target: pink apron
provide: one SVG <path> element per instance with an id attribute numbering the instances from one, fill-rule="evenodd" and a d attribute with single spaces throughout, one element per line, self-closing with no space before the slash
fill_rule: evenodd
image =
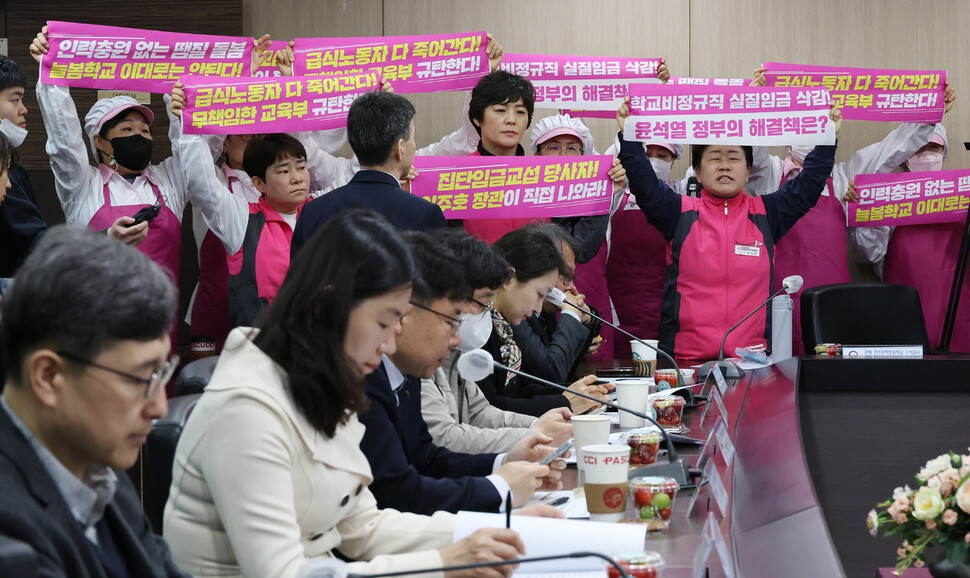
<path id="1" fill-rule="evenodd" d="M 963 222 L 900 226 L 895 228 L 889 240 L 884 268 L 885 283 L 908 285 L 916 288 L 919 293 L 930 344 L 935 349 L 939 344 L 959 248 Z M 970 278 L 965 277 L 950 345 L 951 352 L 970 353 Z"/>
<path id="2" fill-rule="evenodd" d="M 611 240 L 606 272 L 609 294 L 619 320 L 619 326 L 642 339 L 658 339 L 661 318 L 661 306 L 666 275 L 666 254 L 669 246 L 662 234 L 647 221 L 632 195 L 628 193 L 621 208 L 616 211 L 611 220 Z M 615 359 L 628 359 L 632 357 L 629 340 L 621 334 L 615 333 L 614 354 Z"/>
<path id="3" fill-rule="evenodd" d="M 577 291 L 586 296 L 585 302 L 590 305 L 598 311 L 599 316 L 611 322 L 613 317 L 611 310 L 609 291 L 606 280 L 606 266 L 608 247 L 605 238 L 597 253 L 592 260 L 584 264 L 577 264 L 575 270 L 575 283 Z M 610 360 L 615 358 L 614 348 L 617 338 L 613 328 L 604 324 L 601 328 L 599 335 L 604 339 L 597 353 L 589 358 L 589 360 Z"/>
<path id="4" fill-rule="evenodd" d="M 800 297 L 802 291 L 817 286 L 836 283 L 846 283 L 851 281 L 847 263 L 846 236 L 846 217 L 842 204 L 835 195 L 832 178 L 828 177 L 825 189 L 815 206 L 799 220 L 775 245 L 773 291 L 779 290 L 785 277 L 798 274 L 804 278 L 804 285 L 799 292 L 791 294 L 794 304 L 792 324 L 792 354 L 796 356 L 804 354 L 800 317 Z M 783 176 L 781 184 L 786 182 L 788 176 Z"/>
<path id="5" fill-rule="evenodd" d="M 163 203 L 156 219 L 149 224 L 147 238 L 136 248 L 158 264 L 171 280 L 176 292 L 176 304 L 178 302 L 180 253 L 181 241 L 181 224 L 179 218 Z M 111 205 L 110 194 L 106 179 L 103 188 L 104 203 L 88 223 L 88 227 L 100 231 L 108 230 L 119 217 L 132 216 L 147 204 L 116 206 Z M 178 309 L 170 334 L 172 351 L 177 350 L 178 320 Z M 150 181 L 148 181 L 157 200 L 162 202 L 162 197 L 157 186 Z"/>

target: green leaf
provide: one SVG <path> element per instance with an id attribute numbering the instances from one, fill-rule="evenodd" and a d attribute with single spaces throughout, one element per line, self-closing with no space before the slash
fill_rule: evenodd
<path id="1" fill-rule="evenodd" d="M 968 551 L 968 544 L 962 539 L 960 540 L 953 540 L 944 542 L 944 546 L 947 554 L 947 559 L 950 563 L 955 564 L 964 559 Z"/>

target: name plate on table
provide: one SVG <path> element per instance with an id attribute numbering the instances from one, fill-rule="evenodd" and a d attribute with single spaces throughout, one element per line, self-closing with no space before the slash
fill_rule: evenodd
<path id="1" fill-rule="evenodd" d="M 842 354 L 843 358 L 881 358 L 885 359 L 894 358 L 922 358 L 924 353 L 922 345 L 899 345 L 897 346 L 842 346 Z"/>
<path id="2" fill-rule="evenodd" d="M 727 515 L 728 493 L 713 461 L 708 461 L 705 467 L 701 478 L 698 482 L 695 492 L 688 506 L 687 517 L 691 515 L 705 482 L 706 481 L 715 499 L 722 518 Z"/>
<path id="3" fill-rule="evenodd" d="M 732 557 L 723 534 L 712 513 L 709 513 L 703 529 L 702 540 L 698 547 L 692 562 L 692 569 L 694 578 L 703 578 L 711 552 L 716 548 L 726 578 L 734 578 L 735 574 Z"/>

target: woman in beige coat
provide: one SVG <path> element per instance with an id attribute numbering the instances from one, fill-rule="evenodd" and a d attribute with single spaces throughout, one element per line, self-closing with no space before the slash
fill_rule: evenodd
<path id="1" fill-rule="evenodd" d="M 367 403 L 361 379 L 380 365 L 382 356 L 393 352 L 401 318 L 408 305 L 415 268 L 406 246 L 392 226 L 371 211 L 356 210 L 331 220 L 297 255 L 277 297 L 256 329 L 239 328 L 231 333 L 217 367 L 177 446 L 171 494 L 165 510 L 164 533 L 178 566 L 196 576 L 294 577 L 311 558 L 333 556 L 334 549 L 352 560 L 351 572 L 374 573 L 516 558 L 525 552 L 517 533 L 503 529 L 487 529 L 452 545 L 453 515 L 440 513 L 430 517 L 378 509 L 368 486 L 372 479 L 367 459 L 358 448 L 364 429 L 355 416 Z M 509 575 L 513 567 L 507 566 L 476 575 Z"/>

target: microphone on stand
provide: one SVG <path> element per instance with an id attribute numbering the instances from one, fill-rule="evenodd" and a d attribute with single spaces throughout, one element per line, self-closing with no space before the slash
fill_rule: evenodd
<path id="1" fill-rule="evenodd" d="M 493 373 L 496 368 L 533 380 L 537 382 L 596 402 L 609 407 L 632 414 L 648 421 L 659 428 L 667 449 L 668 464 L 654 464 L 631 470 L 630 477 L 645 475 L 654 475 L 674 478 L 682 486 L 693 485 L 692 475 L 700 475 L 700 472 L 692 471 L 688 464 L 679 460 L 673 444 L 665 429 L 652 417 L 642 412 L 633 410 L 583 393 L 572 390 L 565 386 L 548 381 L 521 371 L 512 369 L 494 360 L 489 353 L 483 350 L 475 350 L 461 354 L 457 362 L 457 368 L 462 378 L 476 382 Z"/>
<path id="2" fill-rule="evenodd" d="M 593 313 L 589 309 L 585 309 L 567 300 L 564 292 L 559 289 L 554 287 L 546 297 L 547 301 L 560 308 L 564 305 L 568 305 L 600 321 L 661 355 L 672 364 L 678 375 L 679 385 L 686 385 L 683 374 L 674 358 L 664 351 L 651 345 L 643 340 L 612 323 Z M 687 392 L 688 402 L 690 402 L 690 398 L 697 399 L 705 399 L 701 396 L 695 395 L 688 390 L 683 390 Z"/>
<path id="3" fill-rule="evenodd" d="M 729 334 L 763 307 L 769 303 L 775 297 L 779 295 L 783 292 L 790 294 L 798 291 L 802 286 L 804 281 L 802 277 L 798 275 L 794 275 L 784 278 L 782 288 L 775 292 L 764 302 L 728 330 L 723 337 L 720 344 L 718 360 L 705 363 L 698 371 L 698 379 L 707 379 L 711 373 L 714 365 L 717 365 L 726 379 L 738 379 L 746 374 L 736 363 L 724 361 L 724 345 Z"/>
<path id="4" fill-rule="evenodd" d="M 419 570 L 401 571 L 367 575 L 363 574 L 346 574 L 340 577 L 333 577 L 329 574 L 322 574 L 319 578 L 391 578 L 411 575 L 431 573 L 440 573 L 479 568 L 491 567 L 566 559 L 593 557 L 602 559 L 611 565 L 617 570 L 622 578 L 630 578 L 628 572 L 617 562 L 612 558 L 603 554 L 594 552 L 577 552 L 567 554 L 531 557 L 526 557 L 508 560 L 467 564 L 423 569 Z M 301 578 L 318 578 L 315 574 L 309 574 L 304 577 L 301 571 Z"/>

